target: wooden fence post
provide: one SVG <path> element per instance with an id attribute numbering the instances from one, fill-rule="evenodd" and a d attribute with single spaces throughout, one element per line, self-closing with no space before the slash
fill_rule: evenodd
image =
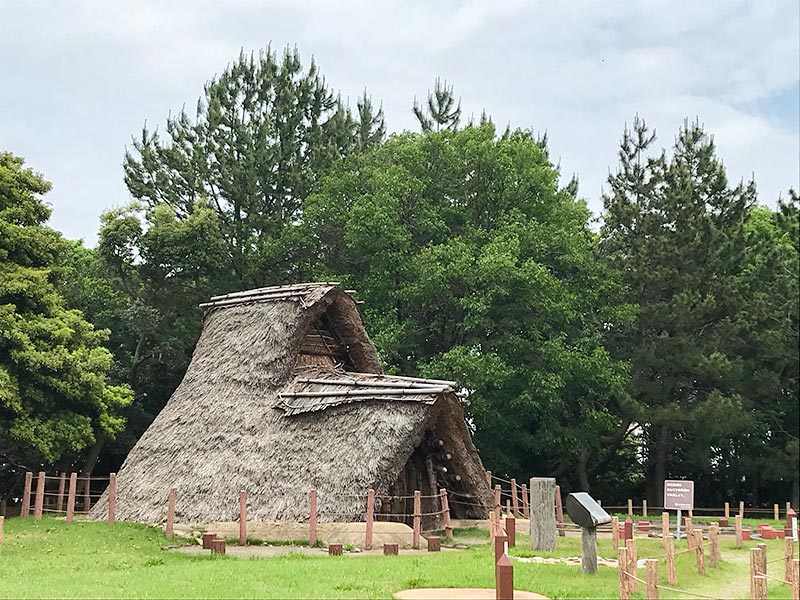
<path id="1" fill-rule="evenodd" d="M 448 542 L 453 542 L 453 530 L 451 522 L 449 506 L 449 500 L 446 489 L 442 488 L 440 492 L 446 537 Z"/>
<path id="2" fill-rule="evenodd" d="M 419 490 L 414 490 L 413 509 L 413 526 L 412 549 L 420 549 L 421 519 L 421 494 Z"/>
<path id="3" fill-rule="evenodd" d="M 796 558 L 798 559 L 793 559 L 793 568 L 792 589 L 792 598 L 800 598 L 800 558 Z"/>
<path id="4" fill-rule="evenodd" d="M 779 504 L 775 503 L 773 507 L 773 520 L 778 521 L 780 520 L 780 517 Z"/>
<path id="5" fill-rule="evenodd" d="M 519 510 L 518 497 L 518 487 L 516 481 L 513 477 L 511 480 L 512 500 L 512 513 L 515 518 L 520 516 Z"/>
<path id="6" fill-rule="evenodd" d="M 720 558 L 719 533 L 719 525 L 716 523 L 712 523 L 709 528 L 709 543 L 710 547 L 709 554 L 709 563 L 711 567 L 715 568 L 718 566 Z"/>
<path id="7" fill-rule="evenodd" d="M 643 499 L 642 504 L 642 515 L 643 517 L 647 517 L 648 516 L 647 511 L 647 500 L 645 499 Z"/>
<path id="8" fill-rule="evenodd" d="M 614 549 L 617 550 L 619 549 L 619 518 L 616 516 L 612 516 L 611 520 L 612 538 L 612 544 Z"/>
<path id="9" fill-rule="evenodd" d="M 627 500 L 628 516 L 632 516 L 633 514 L 633 506 L 632 499 L 629 499 Z"/>
<path id="10" fill-rule="evenodd" d="M 736 535 L 736 547 L 741 548 L 743 543 L 742 524 L 742 518 L 740 514 L 735 517 Z"/>
<path id="11" fill-rule="evenodd" d="M 91 474 L 86 474 L 85 480 L 84 491 L 84 500 L 83 504 L 85 512 L 89 512 L 91 505 Z"/>
<path id="12" fill-rule="evenodd" d="M 785 539 L 784 557 L 785 563 L 784 580 L 788 582 L 793 582 L 793 565 L 794 543 L 791 536 L 786 536 Z"/>
<path id="13" fill-rule="evenodd" d="M 696 565 L 699 574 L 704 575 L 706 571 L 705 566 L 705 551 L 703 541 L 702 529 L 694 529 L 692 532 L 694 539 L 694 546 L 696 554 Z"/>
<path id="14" fill-rule="evenodd" d="M 753 600 L 757 600 L 757 587 L 758 581 L 756 578 L 759 574 L 759 554 L 760 552 L 758 548 L 750 548 L 750 598 Z"/>
<path id="15" fill-rule="evenodd" d="M 628 563 L 627 568 L 632 577 L 630 578 L 629 585 L 629 589 L 631 593 L 639 593 L 639 585 L 638 580 L 634 577 L 638 576 L 638 565 L 637 558 L 636 539 L 630 539 L 626 541 L 626 546 L 628 550 Z"/>
<path id="16" fill-rule="evenodd" d="M 740 501 L 739 504 L 739 515 L 744 519 L 745 505 L 744 501 Z"/>
<path id="17" fill-rule="evenodd" d="M 632 518 L 628 517 L 625 520 L 623 528 L 624 533 L 623 538 L 626 540 L 634 538 L 634 530 Z"/>
<path id="18" fill-rule="evenodd" d="M 667 580 L 670 585 L 677 585 L 677 573 L 675 555 L 675 550 L 674 541 L 671 537 L 667 539 L 666 557 L 667 575 Z"/>
<path id="19" fill-rule="evenodd" d="M 115 524 L 116 506 L 116 473 L 109 473 L 108 500 L 108 510 L 107 519 L 109 524 Z"/>
<path id="20" fill-rule="evenodd" d="M 496 533 L 495 522 L 495 511 L 490 511 L 488 519 L 490 536 L 490 543 L 494 543 Z"/>
<path id="21" fill-rule="evenodd" d="M 646 559 L 646 598 L 649 600 L 659 600 L 658 583 L 658 559 Z"/>
<path id="22" fill-rule="evenodd" d="M 45 481 L 46 476 L 45 472 L 39 471 L 37 479 L 37 484 L 35 498 L 34 518 L 38 521 L 42 519 L 44 495 L 46 480 Z"/>
<path id="23" fill-rule="evenodd" d="M 176 488 L 170 488 L 168 496 L 168 505 L 166 526 L 165 531 L 165 535 L 170 538 L 173 537 L 174 531 L 174 522 L 176 499 Z"/>
<path id="24" fill-rule="evenodd" d="M 756 592 L 758 600 L 767 600 L 767 585 L 768 583 L 766 578 L 767 572 L 767 561 L 766 544 L 758 544 L 757 551 L 758 549 L 758 573 L 761 577 L 756 582 Z"/>
<path id="25" fill-rule="evenodd" d="M 29 516 L 32 481 L 33 473 L 29 471 L 25 473 L 22 503 L 20 511 L 20 518 L 26 518 Z"/>
<path id="26" fill-rule="evenodd" d="M 503 554 L 495 564 L 496 582 L 496 600 L 513 600 L 514 596 L 513 569 L 513 565 L 507 555 Z"/>
<path id="27" fill-rule="evenodd" d="M 626 573 L 628 566 L 628 553 L 627 548 L 621 546 L 618 550 L 618 576 L 619 598 L 621 600 L 630 600 L 630 592 L 628 584 L 629 579 Z"/>
<path id="28" fill-rule="evenodd" d="M 487 482 L 491 489 L 492 477 L 492 471 L 486 471 L 486 478 Z"/>
<path id="29" fill-rule="evenodd" d="M 309 518 L 309 546 L 316 546 L 317 542 L 317 493 L 316 489 L 312 488 L 309 493 L 309 501 L 310 505 Z"/>
<path id="30" fill-rule="evenodd" d="M 669 513 L 665 511 L 666 512 L 662 512 L 662 544 L 666 550 L 666 539 L 670 537 L 669 520 Z"/>
<path id="31" fill-rule="evenodd" d="M 685 527 L 687 542 L 687 549 L 691 550 L 695 549 L 695 537 L 693 536 L 692 519 L 691 517 L 685 517 Z"/>
<path id="32" fill-rule="evenodd" d="M 509 547 L 514 547 L 516 538 L 516 518 L 512 515 L 510 515 L 505 518 L 505 529 Z"/>
<path id="33" fill-rule="evenodd" d="M 243 491 L 240 491 L 239 498 L 239 546 L 246 546 L 247 542 L 247 492 Z"/>
<path id="34" fill-rule="evenodd" d="M 499 518 L 501 511 L 501 485 L 497 484 L 494 489 L 494 509 L 497 517 Z"/>
<path id="35" fill-rule="evenodd" d="M 522 506 L 524 518 L 530 519 L 530 514 L 528 498 L 528 493 L 527 484 L 522 484 L 521 488 L 522 492 Z"/>
<path id="36" fill-rule="evenodd" d="M 556 484 L 555 489 L 555 502 L 558 534 L 561 538 L 565 536 L 565 530 L 563 512 L 563 508 L 562 499 L 560 491 L 560 486 Z"/>
<path id="37" fill-rule="evenodd" d="M 370 488 L 369 487 L 367 497 L 366 517 L 365 530 L 365 550 L 371 550 L 373 546 L 374 511 L 375 501 L 375 494 L 374 489 Z"/>
<path id="38" fill-rule="evenodd" d="M 58 512 L 63 512 L 64 508 L 64 497 L 66 486 L 66 473 L 61 471 L 60 476 L 57 501 L 57 508 Z"/>
<path id="39" fill-rule="evenodd" d="M 729 502 L 725 502 L 724 505 L 724 517 L 727 519 L 731 518 L 730 517 L 730 506 Z"/>
<path id="40" fill-rule="evenodd" d="M 73 472 L 70 475 L 67 506 L 66 519 L 67 524 L 73 521 L 75 507 L 77 488 L 77 473 Z"/>

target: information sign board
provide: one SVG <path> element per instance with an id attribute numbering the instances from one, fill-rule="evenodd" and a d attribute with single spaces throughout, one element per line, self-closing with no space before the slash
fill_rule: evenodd
<path id="1" fill-rule="evenodd" d="M 689 480 L 665 480 L 664 485 L 664 508 L 667 510 L 692 510 L 694 502 L 694 482 Z"/>

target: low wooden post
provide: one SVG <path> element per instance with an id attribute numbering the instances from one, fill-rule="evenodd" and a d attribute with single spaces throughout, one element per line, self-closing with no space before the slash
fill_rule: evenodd
<path id="1" fill-rule="evenodd" d="M 211 543 L 216 537 L 216 533 L 202 533 L 202 549 L 211 549 Z"/>
<path id="2" fill-rule="evenodd" d="M 760 552 L 759 556 L 760 564 L 760 569 L 762 574 L 767 574 L 767 545 L 764 543 L 760 543 L 756 545 Z M 764 580 L 764 592 L 766 598 L 766 589 L 767 585 L 766 580 Z"/>
<path id="3" fill-rule="evenodd" d="M 739 504 L 739 516 L 743 517 L 744 519 L 745 505 L 744 501 L 740 501 Z"/>
<path id="4" fill-rule="evenodd" d="M 421 519 L 421 494 L 419 490 L 414 490 L 413 509 L 413 526 L 412 549 L 420 549 Z"/>
<path id="5" fill-rule="evenodd" d="M 756 551 L 756 557 L 757 561 L 756 570 L 757 575 L 755 583 L 755 597 L 759 600 L 767 600 L 767 581 L 766 577 L 767 573 L 766 544 L 758 544 Z"/>
<path id="6" fill-rule="evenodd" d="M 581 568 L 583 574 L 594 574 L 597 570 L 597 527 L 581 527 Z"/>
<path id="7" fill-rule="evenodd" d="M 226 541 L 222 539 L 215 539 L 211 541 L 211 552 L 214 554 L 218 554 L 222 555 L 226 554 Z"/>
<path id="8" fill-rule="evenodd" d="M 778 521 L 780 520 L 780 517 L 779 504 L 775 503 L 773 507 L 773 520 Z"/>
<path id="9" fill-rule="evenodd" d="M 786 536 L 784 542 L 785 542 L 784 555 L 785 565 L 784 580 L 788 582 L 793 582 L 793 566 L 794 544 L 793 540 L 790 536 Z"/>
<path id="10" fill-rule="evenodd" d="M 530 514 L 528 498 L 528 493 L 527 484 L 522 484 L 521 488 L 522 492 L 522 504 L 523 514 L 524 518 L 528 519 L 530 518 Z"/>
<path id="11" fill-rule="evenodd" d="M 712 523 L 709 528 L 709 563 L 712 568 L 716 568 L 719 564 L 720 556 L 719 533 L 720 529 L 718 524 Z"/>
<path id="12" fill-rule="evenodd" d="M 795 558 L 797 559 L 793 559 L 793 568 L 792 589 L 792 598 L 800 598 L 800 558 Z"/>
<path id="13" fill-rule="evenodd" d="M 662 512 L 662 544 L 666 549 L 666 539 L 670 537 L 669 522 L 669 513 L 665 511 L 666 512 Z"/>
<path id="14" fill-rule="evenodd" d="M 173 537 L 174 531 L 174 522 L 176 499 L 176 488 L 170 488 L 168 496 L 168 501 L 167 518 L 165 532 L 166 537 Z"/>
<path id="15" fill-rule="evenodd" d="M 565 530 L 563 512 L 563 508 L 562 499 L 560 491 L 560 486 L 556 484 L 555 489 L 555 504 L 556 510 L 557 528 L 558 534 L 561 538 L 565 536 Z"/>
<path id="16" fill-rule="evenodd" d="M 73 520 L 76 499 L 77 485 L 77 473 L 73 472 L 70 475 L 68 494 L 66 518 L 66 522 L 70 524 Z"/>
<path id="17" fill-rule="evenodd" d="M 486 477 L 487 483 L 491 488 L 492 478 L 492 471 L 486 471 Z"/>
<path id="18" fill-rule="evenodd" d="M 760 552 L 758 548 L 750 548 L 750 599 L 755 600 L 758 598 L 758 579 L 760 563 L 759 556 Z"/>
<path id="19" fill-rule="evenodd" d="M 367 494 L 366 520 L 365 525 L 365 550 L 372 550 L 373 546 L 374 513 L 375 499 L 375 494 L 374 489 L 370 488 Z"/>
<path id="20" fill-rule="evenodd" d="M 240 491 L 239 498 L 239 546 L 246 546 L 247 542 L 247 493 L 244 491 Z"/>
<path id="21" fill-rule="evenodd" d="M 628 516 L 632 516 L 633 514 L 633 506 L 632 499 L 629 499 L 627 500 Z"/>
<path id="22" fill-rule="evenodd" d="M 512 513 L 511 501 L 508 498 L 506 501 L 506 515 L 511 515 Z"/>
<path id="23" fill-rule="evenodd" d="M 446 538 L 449 543 L 453 541 L 452 527 L 449 506 L 449 500 L 446 489 L 442 488 L 440 491 L 440 495 L 443 515 Z"/>
<path id="24" fill-rule="evenodd" d="M 312 488 L 309 493 L 309 502 L 310 506 L 309 513 L 309 546 L 316 546 L 317 542 L 317 493 L 316 489 Z"/>
<path id="25" fill-rule="evenodd" d="M 668 538 L 667 539 L 666 558 L 667 576 L 667 580 L 670 585 L 677 585 L 677 575 L 674 540 L 672 537 Z"/>
<path id="26" fill-rule="evenodd" d="M 507 552 L 508 538 L 505 531 L 499 531 L 495 539 L 494 544 L 494 550 L 495 564 L 501 556 Z"/>
<path id="27" fill-rule="evenodd" d="M 490 543 L 493 543 L 496 535 L 495 518 L 495 511 L 490 511 L 488 520 L 489 524 L 490 539 Z"/>
<path id="28" fill-rule="evenodd" d="M 399 555 L 399 544 L 395 543 L 384 543 L 384 555 Z"/>
<path id="29" fill-rule="evenodd" d="M 730 506 L 729 502 L 725 502 L 724 505 L 724 517 L 727 519 L 731 518 L 730 517 Z"/>
<path id="30" fill-rule="evenodd" d="M 441 540 L 440 536 L 431 535 L 426 538 L 427 544 L 427 552 L 437 552 L 441 551 Z"/>
<path id="31" fill-rule="evenodd" d="M 57 501 L 57 508 L 58 512 L 64 512 L 64 497 L 66 486 L 66 473 L 61 471 L 60 475 L 58 492 Z"/>
<path id="32" fill-rule="evenodd" d="M 687 537 L 687 549 L 691 550 L 695 548 L 695 539 L 692 534 L 693 532 L 692 521 L 691 517 L 685 517 L 685 530 L 687 534 L 686 539 Z"/>
<path id="33" fill-rule="evenodd" d="M 513 565 L 507 556 L 504 553 L 497 562 L 495 566 L 496 580 L 496 600 L 513 600 L 514 596 Z"/>
<path id="34" fill-rule="evenodd" d="M 516 531 L 515 533 L 516 523 L 516 518 L 512 515 L 510 515 L 505 518 L 505 529 L 508 540 L 508 547 L 515 547 Z"/>
<path id="35" fill-rule="evenodd" d="M 791 502 L 789 501 L 788 500 L 785 504 L 785 512 L 788 519 L 789 513 L 789 512 L 791 509 Z"/>
<path id="36" fill-rule="evenodd" d="M 696 557 L 696 564 L 697 570 L 700 575 L 704 575 L 706 571 L 705 566 L 705 551 L 703 541 L 702 529 L 694 529 L 692 532 L 694 539 L 694 545 Z"/>
<path id="37" fill-rule="evenodd" d="M 107 519 L 109 524 L 115 524 L 116 506 L 116 473 L 109 473 L 108 500 L 108 506 Z"/>
<path id="38" fill-rule="evenodd" d="M 742 518 L 740 514 L 735 517 L 736 537 L 736 547 L 741 548 L 743 543 L 742 524 Z"/>
<path id="39" fill-rule="evenodd" d="M 628 566 L 628 549 L 622 546 L 618 550 L 618 576 L 619 598 L 621 600 L 630 600 L 630 592 L 628 583 L 629 579 L 626 573 Z"/>
<path id="40" fill-rule="evenodd" d="M 619 548 L 619 518 L 614 515 L 611 519 L 612 541 L 613 549 L 618 550 Z"/>
<path id="41" fill-rule="evenodd" d="M 37 479 L 37 484 L 35 496 L 35 500 L 34 517 L 36 521 L 41 520 L 43 512 L 43 506 L 46 477 L 45 472 L 39 471 Z"/>
<path id="42" fill-rule="evenodd" d="M 90 509 L 91 505 L 91 499 L 90 495 L 91 491 L 91 474 L 86 474 L 85 480 L 84 491 L 83 505 L 84 511 L 88 513 Z"/>
<path id="43" fill-rule="evenodd" d="M 520 516 L 519 510 L 518 495 L 518 487 L 516 481 L 516 479 L 512 478 L 511 482 L 512 500 L 511 498 L 512 506 L 512 513 L 515 518 Z"/>
<path id="44" fill-rule="evenodd" d="M 339 556 L 343 555 L 343 545 L 339 543 L 328 543 L 328 554 L 332 556 Z"/>
<path id="45" fill-rule="evenodd" d="M 647 511 L 647 500 L 645 499 L 643 499 L 642 504 L 642 515 L 643 517 L 647 517 L 648 516 Z"/>
<path id="46" fill-rule="evenodd" d="M 639 593 L 639 585 L 638 580 L 634 577 L 638 576 L 638 567 L 636 543 L 636 539 L 626 540 L 626 546 L 628 550 L 628 571 L 632 576 L 629 582 L 629 588 L 631 593 Z"/>
<path id="47" fill-rule="evenodd" d="M 26 518 L 29 516 L 32 481 L 33 473 L 29 471 L 25 473 L 22 503 L 20 510 L 20 518 Z"/>
<path id="48" fill-rule="evenodd" d="M 501 485 L 497 484 L 494 489 L 494 506 L 495 512 L 498 517 L 498 519 L 501 512 Z"/>
<path id="49" fill-rule="evenodd" d="M 658 559 L 646 559 L 646 598 L 649 600 L 659 600 L 658 583 Z"/>

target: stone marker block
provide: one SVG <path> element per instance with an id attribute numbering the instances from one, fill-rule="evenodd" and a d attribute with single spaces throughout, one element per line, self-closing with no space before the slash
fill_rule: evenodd
<path id="1" fill-rule="evenodd" d="M 342 544 L 328 544 L 328 551 L 329 555 L 341 556 L 343 553 L 343 548 Z"/>
<path id="2" fill-rule="evenodd" d="M 427 539 L 427 548 L 428 552 L 439 552 L 441 549 L 441 540 L 440 536 L 429 536 Z"/>
<path id="3" fill-rule="evenodd" d="M 556 540 L 557 530 L 556 525 L 555 502 L 554 503 L 556 482 L 555 478 L 531 478 L 529 483 L 530 505 L 531 516 L 530 521 L 530 541 L 532 550 L 551 551 L 556 550 Z"/>
<path id="4" fill-rule="evenodd" d="M 396 543 L 384 543 L 384 555 L 399 555 L 399 545 Z"/>
<path id="5" fill-rule="evenodd" d="M 216 533 L 203 533 L 202 536 L 202 549 L 211 549 L 211 543 L 216 537 Z"/>

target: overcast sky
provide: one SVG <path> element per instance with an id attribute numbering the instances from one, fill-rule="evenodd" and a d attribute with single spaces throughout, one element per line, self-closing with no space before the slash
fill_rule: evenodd
<path id="1" fill-rule="evenodd" d="M 774 204 L 779 193 L 800 185 L 800 15 L 799 0 L 719 1 L 531 1 L 501 0 L 492 2 L 311 0 L 76 1 L 0 0 L 0 148 L 22 156 L 54 184 L 47 198 L 54 208 L 51 226 L 94 245 L 101 211 L 130 200 L 122 179 L 121 163 L 125 147 L 145 123 L 163 125 L 168 112 L 195 106 L 204 83 L 244 50 L 297 45 L 306 63 L 314 56 L 329 84 L 353 104 L 365 86 L 375 101 L 382 101 L 389 131 L 418 128 L 410 108 L 415 96 L 423 99 L 437 76 L 445 77 L 462 99 L 465 115 L 486 111 L 498 123 L 548 132 L 552 157 L 561 163 L 563 175 L 579 174 L 580 192 L 595 213 L 600 213 L 604 179 L 616 163 L 616 146 L 625 124 L 637 113 L 658 129 L 660 145 L 669 146 L 684 117 L 698 118 L 713 135 L 732 179 L 755 177 L 763 203 Z"/>

